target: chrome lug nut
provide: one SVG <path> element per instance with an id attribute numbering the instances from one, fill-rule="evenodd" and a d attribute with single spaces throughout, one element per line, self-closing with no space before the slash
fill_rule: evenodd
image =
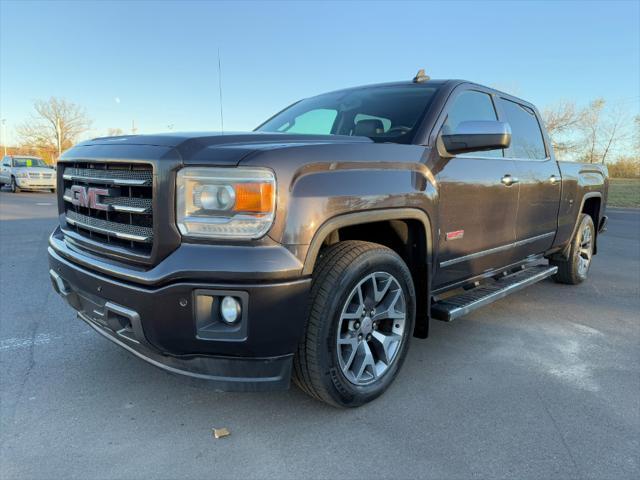
<path id="1" fill-rule="evenodd" d="M 354 328 L 357 329 L 360 327 L 360 323 L 359 322 L 355 322 L 354 324 Z"/>

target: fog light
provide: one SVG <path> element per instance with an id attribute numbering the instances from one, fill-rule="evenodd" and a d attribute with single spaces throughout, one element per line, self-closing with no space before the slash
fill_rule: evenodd
<path id="1" fill-rule="evenodd" d="M 220 310 L 222 318 L 225 323 L 232 324 L 236 322 L 240 317 L 241 307 L 239 302 L 236 298 L 229 296 L 225 296 L 221 302 Z"/>

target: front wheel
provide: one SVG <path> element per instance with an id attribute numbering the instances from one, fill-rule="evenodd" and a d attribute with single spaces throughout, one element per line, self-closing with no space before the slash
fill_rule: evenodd
<path id="1" fill-rule="evenodd" d="M 300 344 L 295 358 L 293 380 L 303 391 L 320 400 L 338 407 L 356 407 L 375 399 L 387 389 L 398 373 L 406 355 L 415 320 L 415 293 L 411 274 L 405 263 L 393 250 L 378 244 L 359 241 L 344 241 L 327 248 L 322 254 L 315 269 L 310 298 L 310 311 L 304 337 Z"/>
<path id="2" fill-rule="evenodd" d="M 595 242 L 595 228 L 591 216 L 582 213 L 578 227 L 571 242 L 568 258 L 565 259 L 551 260 L 550 264 L 558 267 L 558 271 L 554 277 L 555 281 L 559 283 L 570 284 L 578 284 L 586 280 L 589 269 L 591 265 Z"/>
<path id="3" fill-rule="evenodd" d="M 10 191 L 13 193 L 19 192 L 20 190 L 16 183 L 15 177 L 11 177 L 10 187 Z"/>

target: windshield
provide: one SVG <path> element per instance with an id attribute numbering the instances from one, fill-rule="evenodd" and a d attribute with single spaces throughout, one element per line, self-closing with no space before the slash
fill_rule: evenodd
<path id="1" fill-rule="evenodd" d="M 42 159 L 36 158 L 14 158 L 14 167 L 49 167 Z"/>
<path id="2" fill-rule="evenodd" d="M 410 143 L 419 121 L 430 104 L 437 88 L 416 84 L 408 85 L 371 87 L 337 92 L 321 95 L 300 101 L 276 115 L 255 130 L 265 132 L 282 132 L 304 134 L 312 134 L 362 136 L 368 137 L 377 142 Z"/>

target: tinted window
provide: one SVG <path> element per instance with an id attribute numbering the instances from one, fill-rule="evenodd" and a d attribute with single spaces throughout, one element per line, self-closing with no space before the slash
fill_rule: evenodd
<path id="1" fill-rule="evenodd" d="M 360 113 L 355 116 L 354 123 L 357 124 L 362 120 L 378 120 L 382 123 L 382 127 L 385 132 L 389 130 L 391 126 L 391 120 L 384 118 Z"/>
<path id="2" fill-rule="evenodd" d="M 429 105 L 438 87 L 415 84 L 408 85 L 369 87 L 348 90 L 321 95 L 300 101 L 277 115 L 256 129 L 257 131 L 324 134 L 366 136 L 378 142 L 411 143 L 416 128 Z M 302 117 L 318 110 L 336 112 L 331 126 L 327 132 L 328 121 L 320 122 L 303 132 L 295 128 Z"/>
<path id="3" fill-rule="evenodd" d="M 452 104 L 448 108 L 445 126 L 453 130 L 462 122 L 467 121 L 497 121 L 497 115 L 493 103 L 489 95 L 481 92 L 469 90 L 463 92 L 454 99 Z M 502 149 L 497 150 L 474 152 L 458 155 L 459 156 L 487 156 L 502 157 Z"/>
<path id="4" fill-rule="evenodd" d="M 546 158 L 544 142 L 538 121 L 533 110 L 523 105 L 499 97 L 498 101 L 501 109 L 506 117 L 505 119 L 511 126 L 512 134 L 511 145 L 506 151 L 506 155 L 510 157 L 528 159 L 542 159 Z"/>
<path id="5" fill-rule="evenodd" d="M 306 134 L 330 134 L 337 115 L 337 111 L 329 109 L 315 109 L 304 113 L 296 117 L 279 128 L 278 131 L 284 132 Z"/>

